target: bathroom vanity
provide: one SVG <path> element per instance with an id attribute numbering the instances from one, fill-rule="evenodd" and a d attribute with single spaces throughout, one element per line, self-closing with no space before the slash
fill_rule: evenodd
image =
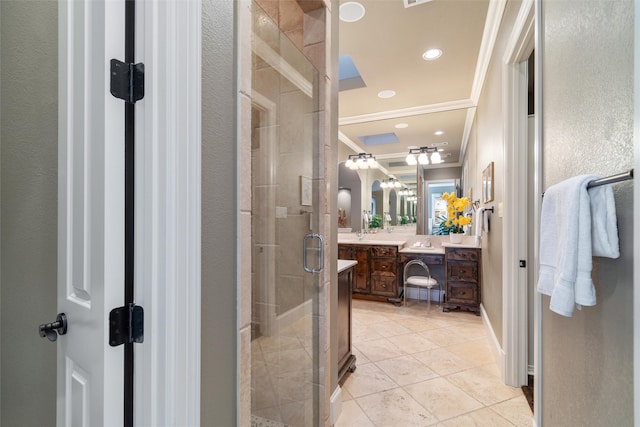
<path id="1" fill-rule="evenodd" d="M 337 307 L 338 339 L 338 381 L 341 382 L 347 371 L 353 372 L 355 369 L 356 356 L 352 354 L 352 288 L 355 269 L 357 265 L 357 261 L 338 259 L 338 303 Z"/>
<path id="2" fill-rule="evenodd" d="M 403 271 L 405 263 L 413 259 L 419 259 L 429 266 L 432 275 L 443 285 L 444 293 L 443 311 L 447 312 L 453 309 L 468 310 L 480 315 L 481 291 L 481 249 L 473 244 L 454 244 L 444 241 L 435 247 L 430 247 L 407 245 L 405 241 L 380 241 L 363 239 L 354 241 L 338 241 L 339 258 L 359 261 L 354 270 L 353 298 L 358 298 L 400 303 L 403 289 Z"/>
<path id="3" fill-rule="evenodd" d="M 384 301 L 399 302 L 398 271 L 398 248 L 403 245 L 405 241 L 387 241 L 383 242 L 363 241 L 344 243 L 339 244 L 338 253 L 340 259 L 358 260 L 355 270 L 353 296 L 359 298 Z"/>

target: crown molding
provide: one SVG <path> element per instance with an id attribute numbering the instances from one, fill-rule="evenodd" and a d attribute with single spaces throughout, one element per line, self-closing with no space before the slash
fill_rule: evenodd
<path id="1" fill-rule="evenodd" d="M 339 119 L 339 126 L 371 122 L 376 121 L 406 117 L 415 116 L 432 113 L 450 111 L 468 108 L 477 106 L 471 99 L 463 99 L 462 100 L 450 101 L 434 104 L 424 105 L 388 111 L 345 117 Z"/>

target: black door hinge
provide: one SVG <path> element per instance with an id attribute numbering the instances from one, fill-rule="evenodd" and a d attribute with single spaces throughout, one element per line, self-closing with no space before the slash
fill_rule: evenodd
<path id="1" fill-rule="evenodd" d="M 122 99 L 129 103 L 133 104 L 144 97 L 144 63 L 135 64 L 122 62 L 116 59 L 111 59 L 111 65 L 110 72 L 111 74 L 110 89 L 112 95 L 117 98 Z"/>
<path id="2" fill-rule="evenodd" d="M 128 305 L 111 310 L 109 317 L 109 344 L 113 347 L 128 343 L 142 343 L 144 339 L 144 312 L 143 307 L 130 303 Z"/>

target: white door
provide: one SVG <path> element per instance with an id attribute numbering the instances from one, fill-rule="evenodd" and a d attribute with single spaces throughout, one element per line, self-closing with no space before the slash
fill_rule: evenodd
<path id="1" fill-rule="evenodd" d="M 59 4 L 59 125 L 58 226 L 58 311 L 67 314 L 69 331 L 58 339 L 57 377 L 57 426 L 102 426 L 121 425 L 123 420 L 123 347 L 110 347 L 108 341 L 108 316 L 111 309 L 123 305 L 124 177 L 124 102 L 111 96 L 109 88 L 109 59 L 114 58 L 122 60 L 124 55 L 124 1 L 103 1 L 61 0 Z"/>

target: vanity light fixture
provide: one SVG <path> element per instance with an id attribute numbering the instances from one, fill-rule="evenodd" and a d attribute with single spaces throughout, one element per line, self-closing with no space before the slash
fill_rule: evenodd
<path id="1" fill-rule="evenodd" d="M 348 159 L 345 163 L 345 166 L 353 170 L 362 169 L 377 168 L 378 164 L 375 158 L 372 154 L 366 153 L 359 153 L 359 154 L 348 155 Z"/>
<path id="2" fill-rule="evenodd" d="M 380 185 L 381 188 L 390 188 L 390 189 L 394 188 L 398 189 L 403 187 L 403 185 L 398 179 L 391 177 L 388 179 L 383 179 Z"/>
<path id="3" fill-rule="evenodd" d="M 435 164 L 442 163 L 443 161 L 439 153 L 439 149 L 435 147 L 422 147 L 418 148 L 411 148 L 406 158 L 407 164 L 412 166 L 417 164 L 426 165 L 430 163 Z M 431 154 L 431 158 L 429 161 L 429 154 Z"/>

